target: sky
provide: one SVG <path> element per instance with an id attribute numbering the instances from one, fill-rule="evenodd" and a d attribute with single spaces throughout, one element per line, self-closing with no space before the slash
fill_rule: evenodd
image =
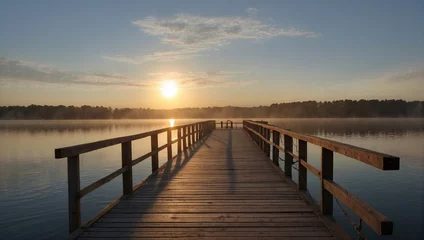
<path id="1" fill-rule="evenodd" d="M 167 109 L 171 108 L 221 106 L 257 106 L 275 103 L 312 100 L 327 101 L 342 99 L 391 99 L 424 100 L 424 1 L 273 1 L 218 1 L 183 1 L 106 1 L 4 1 L 0 0 L 0 105 L 84 105 L 118 107 Z M 161 85 L 172 80 L 178 89 L 175 97 L 167 98 L 161 94 Z"/>

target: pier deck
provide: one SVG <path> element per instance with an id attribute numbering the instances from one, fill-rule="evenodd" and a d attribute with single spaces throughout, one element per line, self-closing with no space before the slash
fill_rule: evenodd
<path id="1" fill-rule="evenodd" d="M 130 196 L 122 200 L 80 234 L 78 239 L 194 239 L 272 239 L 336 239 L 314 210 L 284 178 L 281 173 L 258 146 L 251 140 L 246 132 L 240 129 L 215 130 L 207 137 L 169 162 L 149 178 Z"/>

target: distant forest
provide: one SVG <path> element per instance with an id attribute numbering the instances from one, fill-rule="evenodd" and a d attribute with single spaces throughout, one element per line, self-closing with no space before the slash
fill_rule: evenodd
<path id="1" fill-rule="evenodd" d="M 273 104 L 269 106 L 247 107 L 232 107 L 234 106 L 220 107 L 184 108 L 165 110 L 159 110 L 140 108 L 115 108 L 96 106 L 83 106 L 79 107 L 58 105 L 60 106 L 43 106 L 39 105 L 21 106 L 0 106 L 0 119 L 150 119 L 173 118 L 351 118 L 356 117 L 361 118 L 384 117 L 424 117 L 424 101 L 384 100 L 339 100 L 337 101 L 326 101 L 322 102 L 310 101 L 297 102 Z"/>

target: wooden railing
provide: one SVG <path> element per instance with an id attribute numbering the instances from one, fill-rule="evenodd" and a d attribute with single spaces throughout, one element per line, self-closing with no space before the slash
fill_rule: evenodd
<path id="1" fill-rule="evenodd" d="M 67 157 L 68 181 L 69 232 L 72 233 L 81 226 L 80 199 L 89 193 L 122 174 L 123 190 L 123 195 L 128 195 L 133 193 L 132 167 L 146 159 L 151 158 L 151 162 L 152 172 L 155 172 L 159 167 L 159 159 L 158 155 L 161 150 L 167 148 L 167 159 L 170 160 L 173 158 L 172 151 L 172 144 L 177 143 L 177 150 L 179 155 L 184 150 L 192 146 L 193 144 L 207 136 L 215 127 L 215 121 L 206 121 L 185 125 L 159 129 L 134 135 L 121 137 L 68 147 L 55 149 L 55 159 Z M 122 168 L 121 168 L 93 183 L 80 190 L 80 166 L 79 155 L 85 153 L 115 145 L 121 144 Z M 135 159 L 132 158 L 132 141 L 144 138 L 151 137 L 151 151 L 148 153 Z M 158 147 L 158 134 L 167 132 L 167 143 L 162 146 Z M 172 130 L 177 130 L 177 138 L 172 141 Z"/>
<path id="2" fill-rule="evenodd" d="M 382 170 L 399 170 L 400 165 L 398 157 L 376 152 L 342 143 L 317 137 L 301 134 L 269 125 L 265 122 L 243 121 L 243 128 L 269 157 L 272 145 L 272 160 L 275 165 L 279 165 L 279 151 L 284 153 L 284 175 L 291 180 L 292 172 L 293 159 L 298 160 L 298 181 L 297 186 L 300 191 L 307 189 L 307 169 L 321 180 L 320 208 L 321 215 L 333 215 L 333 197 L 341 201 L 348 207 L 379 235 L 391 235 L 393 231 L 393 225 L 392 221 L 368 205 L 333 181 L 333 164 L 334 152 L 357 160 Z M 320 170 L 311 165 L 307 161 L 308 158 L 307 153 L 308 143 L 316 145 L 321 147 L 321 168 Z M 293 138 L 298 139 L 298 155 L 293 154 Z M 284 139 L 284 146 L 280 146 L 280 138 L 282 134 Z M 272 142 L 270 139 L 272 135 Z"/>
<path id="3" fill-rule="evenodd" d="M 222 129 L 227 128 L 225 129 L 230 129 L 237 128 L 238 125 L 242 125 L 244 123 L 242 122 L 234 122 L 230 120 L 225 121 L 227 122 L 222 121 L 220 122 L 216 122 L 216 125 L 220 125 L 221 130 Z"/>

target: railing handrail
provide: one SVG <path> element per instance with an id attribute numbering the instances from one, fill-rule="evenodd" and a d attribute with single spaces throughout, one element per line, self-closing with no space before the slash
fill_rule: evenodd
<path id="1" fill-rule="evenodd" d="M 399 161 L 399 157 L 394 156 L 374 151 L 351 145 L 331 140 L 309 135 L 305 134 L 298 133 L 267 124 L 255 122 L 248 119 L 246 122 L 269 129 L 269 130 L 276 131 L 282 134 L 317 145 L 346 156 L 360 161 L 377 168 L 384 170 L 399 170 L 400 166 Z"/>
<path id="2" fill-rule="evenodd" d="M 333 181 L 333 152 L 339 153 L 383 170 L 399 170 L 399 157 L 377 152 L 330 140 L 298 133 L 267 124 L 266 122 L 256 122 L 248 120 L 243 122 L 243 126 L 246 131 L 268 156 L 270 156 L 271 145 L 273 154 L 272 158 L 274 165 L 279 165 L 279 151 L 285 152 L 285 159 L 284 174 L 291 179 L 291 170 L 293 163 L 293 157 L 297 160 L 299 164 L 298 184 L 297 185 L 299 190 L 307 190 L 307 176 L 306 171 L 308 170 L 320 179 L 321 183 L 320 210 L 322 215 L 332 215 L 333 211 L 333 197 L 340 200 L 348 207 L 366 223 L 377 233 L 381 235 L 391 235 L 393 231 L 393 222 L 388 218 L 349 192 Z M 307 163 L 307 143 L 311 143 L 322 147 L 321 158 L 321 170 L 318 169 Z M 293 153 L 293 138 L 299 139 L 299 157 Z M 284 135 L 284 147 L 280 146 L 280 134 Z M 269 140 L 272 132 L 272 141 Z"/>
<path id="3" fill-rule="evenodd" d="M 189 124 L 163 128 L 138 134 L 125 136 L 102 140 L 83 144 L 76 145 L 60 148 L 55 149 L 55 158 L 58 159 L 77 155 L 93 151 L 115 145 L 130 141 L 138 140 L 144 138 L 149 137 L 149 136 L 166 132 L 169 130 L 175 130 L 180 129 L 185 127 L 189 127 L 201 123 L 206 123 L 210 121 L 203 121 Z"/>
<path id="4" fill-rule="evenodd" d="M 140 184 L 133 186 L 132 171 L 132 167 L 137 164 L 146 159 L 151 158 L 151 163 L 152 173 L 159 169 L 159 152 L 167 148 L 167 157 L 168 161 L 173 159 L 172 150 L 172 144 L 178 143 L 177 150 L 179 155 L 184 150 L 188 149 L 194 144 L 202 139 L 215 128 L 215 121 L 211 120 L 177 126 L 164 128 L 138 134 L 99 141 L 62 148 L 55 149 L 55 158 L 62 158 L 67 157 L 68 185 L 68 202 L 69 224 L 69 232 L 72 233 L 80 228 L 81 224 L 81 216 L 80 199 L 89 193 L 117 177 L 122 175 L 122 181 L 123 195 L 130 195 Z M 80 159 L 79 155 L 85 153 L 114 145 L 121 144 L 122 167 L 82 189 L 80 187 Z M 137 158 L 133 159 L 132 154 L 132 141 L 144 138 L 151 137 L 151 151 Z M 158 134 L 167 132 L 167 143 L 158 147 Z M 177 139 L 172 140 L 172 130 L 177 130 Z M 110 208 L 117 204 L 118 200 L 115 200 L 104 209 Z M 103 211 L 94 217 L 95 219 L 102 215 Z M 90 219 L 89 223 L 95 221 Z"/>

